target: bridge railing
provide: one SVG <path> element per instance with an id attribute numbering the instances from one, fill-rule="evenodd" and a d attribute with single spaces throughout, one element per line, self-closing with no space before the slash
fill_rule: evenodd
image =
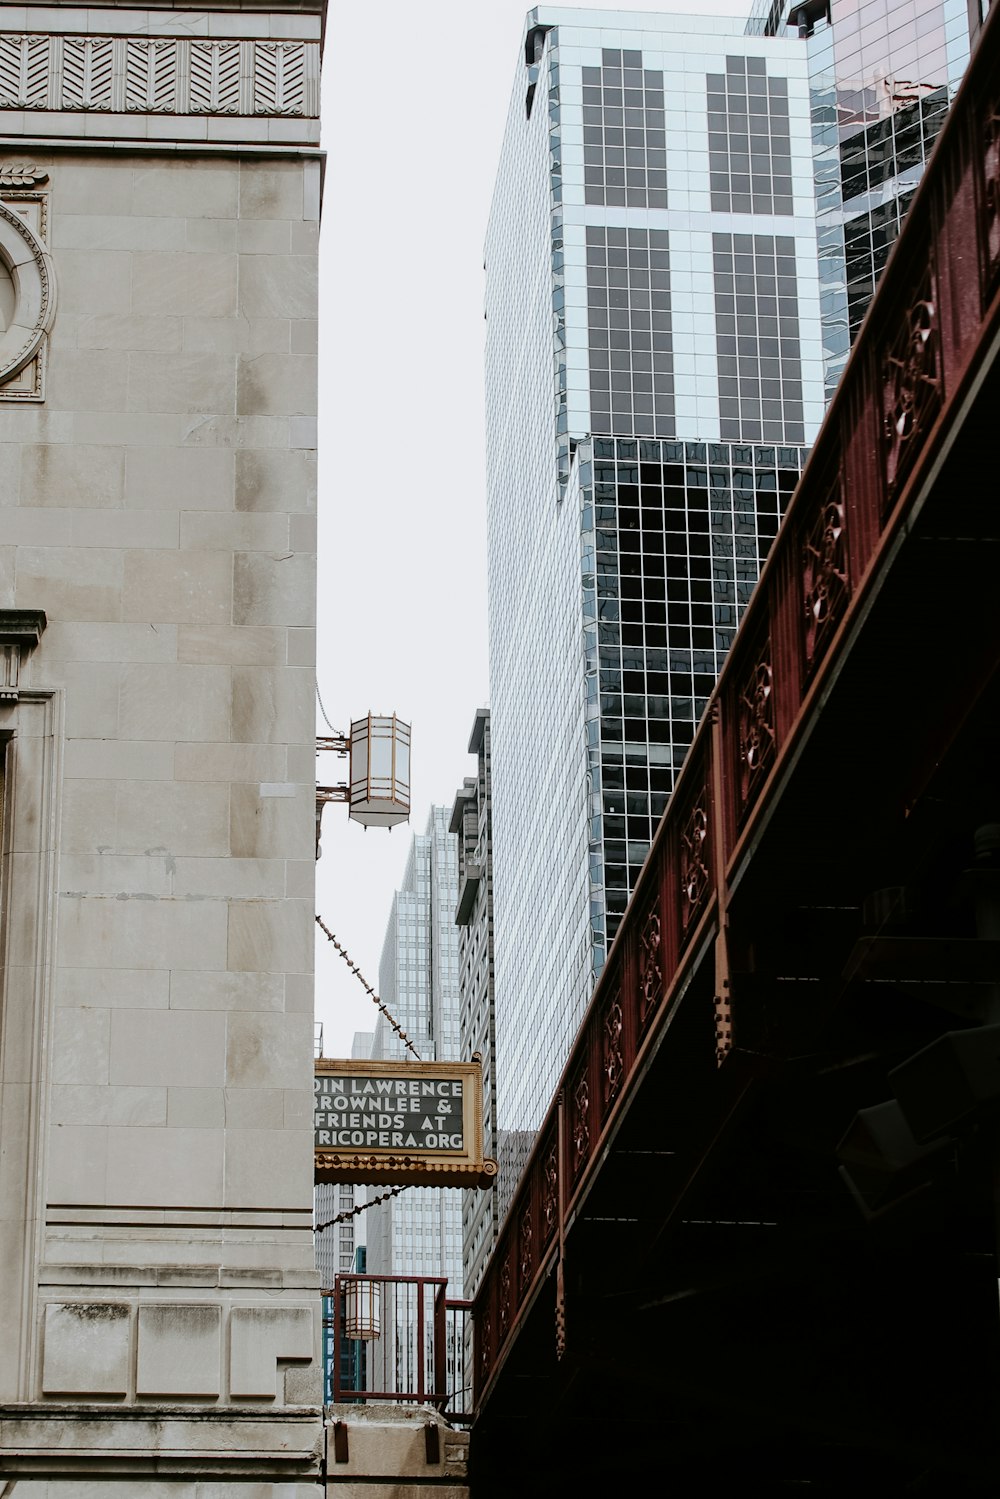
<path id="1" fill-rule="evenodd" d="M 729 886 L 859 618 L 884 560 L 915 511 L 955 413 L 972 390 L 980 364 L 977 354 L 998 335 L 1000 320 L 1000 21 L 992 11 L 953 108 L 943 128 L 845 372 L 683 768 L 512 1203 L 474 1305 L 476 1405 L 489 1390 L 524 1309 L 554 1268 L 557 1282 L 556 1341 L 562 1340 L 561 1250 L 564 1234 L 628 1094 L 630 1079 L 656 1043 L 695 958 L 715 939 L 715 1043 L 720 1062 L 732 1046 L 732 1017 L 723 919 Z"/>

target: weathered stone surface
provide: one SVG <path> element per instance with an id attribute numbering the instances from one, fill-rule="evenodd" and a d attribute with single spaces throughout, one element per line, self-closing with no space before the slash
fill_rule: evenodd
<path id="1" fill-rule="evenodd" d="M 287 75 L 303 108 L 316 109 L 321 0 L 288 13 L 221 0 L 202 12 L 103 5 L 17 7 L 0 1 L 0 36 L 43 38 L 45 105 L 0 111 L 7 138 L 21 134 L 38 178 L 21 207 L 51 264 L 58 305 L 45 330 L 44 379 L 24 395 L 0 383 L 0 605 L 45 612 L 49 622 L 21 672 L 21 699 L 0 706 L 13 781 L 4 800 L 4 1018 L 0 1068 L 0 1471 L 33 1499 L 115 1491 L 190 1499 L 291 1499 L 319 1473 L 319 1305 L 311 1242 L 312 951 L 316 245 L 318 181 L 314 115 L 281 113 L 271 78 L 272 38 L 308 46 L 306 71 Z M 144 70 L 151 57 L 174 69 L 147 115 Z M 68 109 L 63 94 L 75 76 L 87 97 Z"/>
<path id="2" fill-rule="evenodd" d="M 217 1396 L 221 1391 L 222 1308 L 214 1304 L 184 1305 L 167 1303 L 162 1305 L 140 1306 L 138 1312 L 138 1344 L 136 1390 L 138 1396 Z"/>
<path id="3" fill-rule="evenodd" d="M 279 1362 L 312 1361 L 314 1329 L 310 1307 L 279 1307 L 256 1305 L 234 1308 L 230 1321 L 231 1354 L 230 1361 L 231 1390 L 234 1398 L 264 1397 L 274 1399 L 277 1394 L 277 1366 Z"/>
<path id="4" fill-rule="evenodd" d="M 112 1301 L 51 1303 L 45 1307 L 43 1383 L 45 1394 L 64 1394 L 122 1396 L 127 1393 L 130 1334 L 129 1305 Z"/>
<path id="5" fill-rule="evenodd" d="M 415 1499 L 432 1485 L 436 1494 L 446 1494 L 455 1499 L 466 1499 L 469 1433 L 451 1428 L 436 1412 L 428 1408 L 375 1405 L 331 1405 L 326 1410 L 327 1463 L 327 1494 L 342 1499 L 351 1495 L 382 1499 Z M 425 1433 L 428 1425 L 435 1427 L 438 1461 L 428 1461 L 428 1444 Z M 333 1427 L 341 1427 L 341 1457 L 338 1461 Z"/>

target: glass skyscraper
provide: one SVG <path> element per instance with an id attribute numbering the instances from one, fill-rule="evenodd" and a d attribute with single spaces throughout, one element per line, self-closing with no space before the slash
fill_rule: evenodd
<path id="1" fill-rule="evenodd" d="M 749 21 L 539 8 L 526 17 L 487 241 L 487 398 L 497 1064 L 501 1210 L 509 1197 L 703 709 L 958 82 L 987 0 L 757 0 Z"/>
<path id="2" fill-rule="evenodd" d="M 968 61 L 971 45 L 986 13 L 987 0 L 782 0 L 755 0 L 747 31 L 760 36 L 798 35 L 803 43 L 809 69 L 827 397 L 832 394 L 940 128 Z"/>
<path id="3" fill-rule="evenodd" d="M 494 945 L 492 870 L 490 714 L 486 708 L 476 712 L 468 751 L 476 756 L 476 776 L 467 777 L 456 796 L 449 829 L 457 835 L 459 892 L 455 918 L 459 933 L 461 1057 L 466 1060 L 479 1052 L 483 1068 L 483 1147 L 486 1157 L 497 1157 L 495 1060 Z M 467 1189 L 463 1195 L 463 1259 L 466 1296 L 473 1298 L 498 1232 L 496 1183 L 488 1189 Z"/>
<path id="4" fill-rule="evenodd" d="M 458 933 L 453 920 L 459 891 L 456 841 L 449 831 L 451 808 L 431 807 L 426 833 L 415 835 L 401 887 L 394 897 L 379 967 L 379 991 L 384 1004 L 406 1032 L 423 1060 L 456 1060 L 459 1056 L 459 970 Z M 450 1296 L 462 1295 L 462 1191 L 457 1188 L 408 1188 L 403 1194 L 366 1210 L 367 1272 L 373 1275 L 448 1276 Z M 405 1059 L 411 1055 L 381 1014 L 371 1049 L 372 1060 Z M 371 1188 L 369 1197 L 382 1195 L 384 1188 Z"/>
<path id="5" fill-rule="evenodd" d="M 807 55 L 799 39 L 748 35 L 741 20 L 540 8 L 528 14 L 514 85 L 487 240 L 487 428 L 497 1079 L 502 1201 L 508 1197 L 561 1069 L 605 954 L 824 408 L 824 368 Z"/>

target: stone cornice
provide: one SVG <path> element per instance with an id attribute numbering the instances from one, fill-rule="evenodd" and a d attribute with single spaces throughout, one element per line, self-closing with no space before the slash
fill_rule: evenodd
<path id="1" fill-rule="evenodd" d="M 26 610 L 0 609 L 0 645 L 18 645 L 25 651 L 34 648 L 38 644 L 47 622 L 44 610 Z"/>
<path id="2" fill-rule="evenodd" d="M 277 15 L 287 13 L 325 14 L 328 0 L 213 0 L 209 3 L 199 3 L 195 0 L 139 0 L 138 4 L 130 0 L 90 0 L 83 8 L 80 0 L 18 0 L 18 9 L 67 9 L 78 10 L 122 9 L 134 13 L 138 11 L 161 11 L 165 10 L 203 14 L 231 11 L 261 11 Z"/>
<path id="3" fill-rule="evenodd" d="M 325 162 L 325 152 L 310 142 L 283 144 L 256 140 L 240 142 L 151 140 L 130 138 L 113 139 L 35 136 L 27 133 L 21 137 L 0 135 L 0 151 L 11 151 L 29 146 L 38 153 L 79 152 L 89 155 L 102 152 L 168 154 L 277 156 L 315 159 L 323 166 Z"/>
<path id="4" fill-rule="evenodd" d="M 26 610 L 4 609 L 0 611 L 0 704 L 12 705 L 18 702 L 20 694 L 20 670 L 23 660 L 38 644 L 47 622 L 45 612 L 41 610 Z"/>
<path id="5" fill-rule="evenodd" d="M 85 1401 L 37 1403 L 0 1406 L 0 1470 L 4 1477 L 82 1479 L 92 1475 L 112 1483 L 142 1477 L 251 1481 L 315 1481 L 319 1471 L 323 1431 L 321 1407 L 201 1409 L 162 1402 L 154 1407 L 104 1407 Z"/>
<path id="6" fill-rule="evenodd" d="M 199 3 L 195 0 L 122 0 L 77 0 L 18 0 L 17 9 L 28 13 L 29 17 L 32 10 L 113 11 L 127 11 L 132 17 L 143 12 L 175 12 L 181 14 L 201 16 L 231 13 L 262 13 L 278 17 L 284 15 L 312 15 L 325 17 L 329 0 L 212 0 L 208 3 Z"/>

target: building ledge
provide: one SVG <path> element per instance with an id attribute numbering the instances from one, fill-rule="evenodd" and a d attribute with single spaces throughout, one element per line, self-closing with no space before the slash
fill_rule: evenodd
<path id="1" fill-rule="evenodd" d="M 455 916 L 456 925 L 463 926 L 469 923 L 475 899 L 483 873 L 482 866 L 470 864 L 466 867 L 465 876 L 460 890 L 458 904 Z"/>
<path id="2" fill-rule="evenodd" d="M 62 1403 L 46 1402 L 0 1406 L 0 1470 L 6 1477 L 69 1478 L 98 1476 L 114 1482 L 141 1476 L 180 1479 L 264 1479 L 314 1481 L 319 1475 L 322 1434 L 322 1411 L 315 1407 L 268 1409 L 222 1408 L 102 1406 L 86 1402 Z"/>

